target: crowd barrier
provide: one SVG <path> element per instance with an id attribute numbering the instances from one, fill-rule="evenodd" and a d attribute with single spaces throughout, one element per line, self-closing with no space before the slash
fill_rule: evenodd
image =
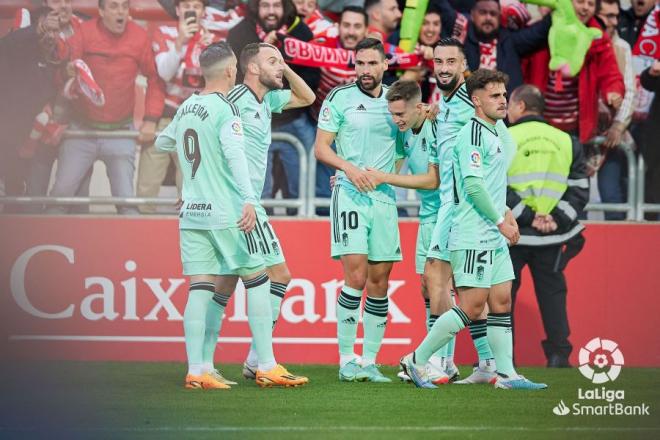
<path id="1" fill-rule="evenodd" d="M 187 279 L 181 275 L 177 219 L 164 217 L 76 216 L 0 216 L 0 339 L 0 358 L 144 361 L 185 360 L 182 319 L 188 292 Z M 660 333 L 656 331 L 657 275 L 657 250 L 660 246 L 660 225 L 651 223 L 586 223 L 586 248 L 567 266 L 568 308 L 574 351 L 570 361 L 577 365 L 579 349 L 596 336 L 618 342 L 627 366 L 660 366 L 660 356 L 648 347 L 659 347 Z M 280 361 L 290 363 L 336 363 L 337 356 L 335 305 L 344 280 L 340 263 L 330 258 L 330 225 L 328 220 L 273 220 L 293 278 L 284 300 L 275 333 L 275 351 Z M 424 305 L 420 292 L 420 280 L 414 269 L 417 222 L 404 220 L 400 223 L 402 262 L 395 264 L 390 280 L 390 315 L 379 363 L 395 364 L 401 355 L 413 349 L 426 334 Z M 525 270 L 516 308 L 516 362 L 521 365 L 541 365 L 545 362 L 540 343 L 544 335 L 530 277 Z M 250 341 L 245 290 L 239 286 L 228 306 L 216 358 L 221 362 L 243 362 Z M 458 336 L 457 360 L 461 365 L 473 362 L 476 357 L 467 329 Z"/>
<path id="2" fill-rule="evenodd" d="M 294 199 L 261 199 L 264 207 L 298 208 L 299 217 L 313 218 L 317 208 L 329 208 L 330 198 L 316 198 L 316 170 L 317 162 L 313 153 L 309 154 L 298 138 L 288 133 L 272 132 L 272 140 L 289 143 L 298 153 L 300 170 L 299 175 L 299 196 Z M 631 145 L 623 144 L 619 147 L 627 157 L 628 178 L 627 199 L 626 203 L 590 203 L 585 207 L 585 211 L 610 211 L 626 213 L 626 221 L 642 221 L 646 212 L 660 212 L 660 204 L 652 204 L 644 203 L 644 186 L 645 164 L 642 155 L 636 155 Z M 160 197 L 153 198 L 133 197 L 56 197 L 10 196 L 0 198 L 0 204 L 39 205 L 117 205 L 138 206 L 143 205 L 174 206 L 176 199 Z M 68 130 L 64 137 L 75 138 L 98 136 L 116 138 L 137 137 L 137 131 L 96 131 Z M 397 206 L 401 208 L 415 208 L 419 206 L 419 200 L 397 200 Z M 603 136 L 592 138 L 590 144 L 599 145 L 606 141 Z"/>

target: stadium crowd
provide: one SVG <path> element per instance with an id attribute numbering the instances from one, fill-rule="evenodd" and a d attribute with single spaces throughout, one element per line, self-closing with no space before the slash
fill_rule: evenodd
<path id="1" fill-rule="evenodd" d="M 0 94 L 4 103 L 0 112 L 1 154 L 0 175 L 5 195 L 54 196 L 87 196 L 94 161 L 104 161 L 113 197 L 156 197 L 167 175 L 174 174 L 177 187 L 181 186 L 175 155 L 157 152 L 153 144 L 156 132 L 168 125 L 179 104 L 203 85 L 198 58 L 202 49 L 213 41 L 228 40 L 237 55 L 249 43 L 262 41 L 277 45 L 294 71 L 317 93 L 314 105 L 273 115 L 273 131 L 293 134 L 309 153 L 314 143 L 319 109 L 326 95 L 335 87 L 356 80 L 350 56 L 357 43 L 369 36 L 382 40 L 390 57 L 390 68 L 383 81 L 388 84 L 400 78 L 418 80 L 427 104 L 440 100 L 433 73 L 433 46 L 442 37 L 455 37 L 464 44 L 468 69 L 497 69 L 509 75 L 508 93 L 525 83 L 540 88 L 546 103 L 542 116 L 549 124 L 574 136 L 584 148 L 589 176 L 596 174 L 602 202 L 626 202 L 627 167 L 621 144 L 632 144 L 647 162 L 646 201 L 660 203 L 660 155 L 657 148 L 659 105 L 654 93 L 660 83 L 660 4 L 655 0 L 633 0 L 629 9 L 623 9 L 619 0 L 572 0 L 578 20 L 588 27 L 602 30 L 602 35 L 591 43 L 579 72 L 571 77 L 549 70 L 549 39 L 562 37 L 550 33 L 550 8 L 532 7 L 514 0 L 484 0 L 468 1 L 430 0 L 412 54 L 400 49 L 403 3 L 392 0 L 235 0 L 158 0 L 174 21 L 146 30 L 130 17 L 130 0 L 98 0 L 98 17 L 86 17 L 76 13 L 76 0 L 43 0 L 43 4 L 31 11 L 18 11 L 14 29 L 0 40 Z M 299 165 L 296 150 L 287 143 L 273 142 L 269 151 L 268 174 L 262 197 L 269 198 L 281 189 L 283 198 L 298 198 Z M 5 206 L 5 212 L 55 213 L 80 212 L 79 206 Z M 329 177 L 335 172 L 321 163 L 317 167 L 316 197 L 330 197 Z M 62 138 L 65 130 L 100 130 L 104 135 L 91 138 Z M 137 100 L 143 99 L 135 81 L 145 76 L 143 115 L 133 115 Z M 117 206 L 121 214 L 153 213 L 155 207 Z M 138 129 L 139 159 L 136 164 L 136 140 L 125 131 Z M 608 212 L 605 219 L 624 219 L 624 213 Z M 599 146 L 589 142 L 597 135 L 606 138 Z M 57 169 L 51 189 L 49 185 L 55 160 Z M 295 216 L 295 207 L 286 212 Z"/>

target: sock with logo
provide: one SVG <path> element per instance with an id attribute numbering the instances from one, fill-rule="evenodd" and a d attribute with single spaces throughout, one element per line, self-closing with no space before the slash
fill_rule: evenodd
<path id="1" fill-rule="evenodd" d="M 271 371 L 276 365 L 272 343 L 272 314 L 269 297 L 270 285 L 270 281 L 267 275 L 264 273 L 255 278 L 243 281 L 247 291 L 248 321 L 252 336 L 255 346 L 258 359 L 257 366 L 259 371 Z"/>
<path id="2" fill-rule="evenodd" d="M 348 286 L 344 286 L 338 298 L 336 310 L 337 320 L 337 335 L 339 348 L 339 352 L 342 366 L 349 361 L 354 358 L 354 348 L 357 332 L 357 327 L 359 319 L 359 308 L 362 295 L 362 291 Z"/>
<path id="3" fill-rule="evenodd" d="M 231 293 L 225 294 L 216 292 L 209 303 L 206 314 L 206 324 L 203 348 L 203 368 L 204 372 L 208 372 L 214 370 L 214 354 L 216 349 L 218 337 L 221 327 L 225 309 L 229 300 L 231 297 Z"/>
<path id="4" fill-rule="evenodd" d="M 270 292 L 270 298 L 272 322 L 272 330 L 274 331 L 275 326 L 280 313 L 280 306 L 287 288 L 287 284 L 275 282 L 271 281 Z M 253 338 L 246 361 L 246 364 L 251 367 L 255 367 L 257 363 L 257 356 L 255 343 Z"/>
<path id="5" fill-rule="evenodd" d="M 376 358 L 381 346 L 385 331 L 387 320 L 389 302 L 387 296 L 383 298 L 376 298 L 367 296 L 364 307 L 363 320 L 364 337 L 363 346 L 363 358 L 362 367 L 375 363 Z"/>
<path id="6" fill-rule="evenodd" d="M 450 339 L 470 322 L 466 314 L 457 306 L 456 306 L 438 317 L 430 331 L 422 342 L 414 352 L 414 362 L 418 365 L 425 365 L 433 354 L 440 348 L 449 342 Z"/>
<path id="7" fill-rule="evenodd" d="M 482 319 L 473 321 L 469 324 L 469 328 L 473 343 L 478 355 L 479 361 L 484 361 L 488 359 L 493 359 L 493 354 L 489 345 L 487 335 L 487 319 Z"/>
<path id="8" fill-rule="evenodd" d="M 487 317 L 487 339 L 493 353 L 497 367 L 497 371 L 511 378 L 516 378 L 518 377 L 513 364 L 513 343 L 512 338 L 511 313 L 489 313 Z"/>
<path id="9" fill-rule="evenodd" d="M 211 282 L 197 282 L 190 285 L 188 298 L 184 313 L 183 320 L 186 350 L 188 363 L 188 374 L 195 375 L 201 375 L 203 372 L 203 351 L 205 336 L 206 320 L 206 316 L 209 303 L 215 291 L 215 285 Z"/>
<path id="10" fill-rule="evenodd" d="M 424 299 L 425 307 L 426 322 L 427 334 L 431 327 L 430 320 L 431 313 L 430 310 L 430 299 L 426 298 Z"/>

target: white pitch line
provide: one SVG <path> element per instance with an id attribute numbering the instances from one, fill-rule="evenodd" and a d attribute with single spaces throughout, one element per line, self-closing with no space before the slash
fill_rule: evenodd
<path id="1" fill-rule="evenodd" d="M 105 336 L 83 335 L 11 335 L 8 341 L 68 341 L 91 342 L 140 342 L 163 343 L 180 343 L 185 341 L 185 337 L 175 336 Z M 273 337 L 273 343 L 284 344 L 313 345 L 311 344 L 332 345 L 337 344 L 337 338 L 291 337 Z M 251 343 L 251 337 L 219 337 L 217 342 L 224 343 Z M 407 345 L 411 343 L 411 338 L 384 338 L 382 343 L 385 345 Z M 363 338 L 358 338 L 355 343 L 362 344 Z"/>

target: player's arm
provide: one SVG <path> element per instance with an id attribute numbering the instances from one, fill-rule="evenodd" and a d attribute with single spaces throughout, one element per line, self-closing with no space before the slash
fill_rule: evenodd
<path id="1" fill-rule="evenodd" d="M 283 110 L 309 106 L 315 101 L 315 93 L 305 82 L 302 78 L 289 67 L 289 65 L 285 64 L 284 76 L 287 80 L 291 90 L 291 96 L 289 102 L 284 106 Z"/>
<path id="2" fill-rule="evenodd" d="M 513 217 L 509 213 L 508 207 L 505 213 L 499 213 L 495 207 L 490 196 L 485 187 L 483 178 L 475 176 L 467 176 L 464 180 L 464 186 L 468 197 L 477 211 L 496 225 L 502 234 L 513 244 L 517 243 L 519 237 L 519 233 L 517 227 L 509 221 L 505 221 L 505 217 L 512 219 Z"/>
<path id="3" fill-rule="evenodd" d="M 399 174 L 385 173 L 379 170 L 370 168 L 367 169 L 368 173 L 376 185 L 383 183 L 391 184 L 398 187 L 412 189 L 436 189 L 439 185 L 439 169 L 438 165 L 429 163 L 429 165 L 426 173 L 414 175 L 410 174 L 404 175 Z M 398 172 L 400 168 L 396 170 Z"/>
<path id="4" fill-rule="evenodd" d="M 168 124 L 168 125 L 157 137 L 155 141 L 155 145 L 156 149 L 162 152 L 171 152 L 176 151 L 176 140 L 175 136 L 176 132 L 176 118 Z"/>
<path id="5" fill-rule="evenodd" d="M 255 196 L 250 182 L 248 164 L 244 151 L 244 146 L 243 131 L 240 117 L 234 116 L 225 120 L 221 125 L 220 132 L 220 144 L 237 187 L 239 193 L 244 203 L 242 216 L 238 223 L 239 228 L 245 232 L 249 232 L 254 228 L 256 220 L 256 213 L 253 207 L 259 203 Z"/>
<path id="6" fill-rule="evenodd" d="M 375 189 L 376 185 L 371 180 L 366 171 L 361 170 L 349 162 L 339 157 L 335 151 L 331 147 L 337 133 L 326 131 L 318 127 L 316 139 L 314 146 L 314 153 L 317 160 L 327 165 L 340 170 L 344 172 L 349 180 L 355 185 L 358 190 L 363 191 L 367 191 Z"/>

